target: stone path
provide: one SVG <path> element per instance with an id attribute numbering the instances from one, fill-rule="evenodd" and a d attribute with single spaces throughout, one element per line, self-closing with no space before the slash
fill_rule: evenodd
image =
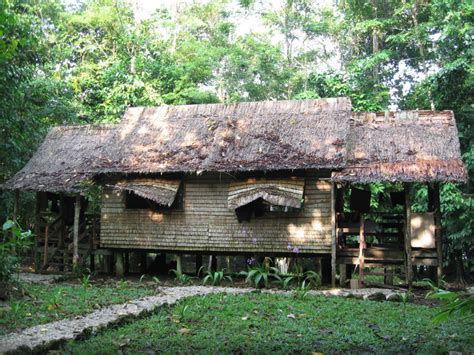
<path id="1" fill-rule="evenodd" d="M 18 278 L 22 281 L 30 283 L 40 283 L 47 284 L 63 279 L 64 275 L 52 274 L 45 274 L 25 273 L 18 273 Z"/>
<path id="2" fill-rule="evenodd" d="M 201 286 L 190 286 L 188 287 L 175 287 L 162 289 L 159 295 L 147 297 L 132 301 L 124 304 L 114 305 L 98 310 L 92 313 L 77 317 L 53 322 L 28 328 L 18 333 L 11 333 L 4 336 L 0 337 L 0 353 L 47 350 L 57 343 L 75 339 L 82 335 L 95 333 L 95 332 L 121 320 L 146 314 L 165 304 L 174 304 L 179 300 L 188 297 L 223 292 L 235 294 L 249 293 L 253 289 L 243 288 L 207 287 Z"/>
<path id="3" fill-rule="evenodd" d="M 0 337 L 0 353 L 27 351 L 46 351 L 57 343 L 75 339 L 83 335 L 92 334 L 112 324 L 128 318 L 137 317 L 150 312 L 165 304 L 174 304 L 179 300 L 187 297 L 205 295 L 214 293 L 245 294 L 256 290 L 249 288 L 236 288 L 193 286 L 175 287 L 161 288 L 159 295 L 142 298 L 123 304 L 113 305 L 82 316 L 57 321 L 32 327 L 17 333 L 11 333 Z M 368 288 L 364 289 L 353 290 L 345 289 L 321 290 L 308 291 L 310 295 L 315 295 L 350 297 L 378 300 L 401 300 L 400 294 L 391 290 Z M 270 290 L 262 290 L 262 292 L 278 294 L 291 295 L 292 291 Z"/>

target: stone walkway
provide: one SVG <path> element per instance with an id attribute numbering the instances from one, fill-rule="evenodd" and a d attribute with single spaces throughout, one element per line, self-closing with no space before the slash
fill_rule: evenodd
<path id="1" fill-rule="evenodd" d="M 46 351 L 58 343 L 76 339 L 81 336 L 94 333 L 124 319 L 137 317 L 153 311 L 159 307 L 166 304 L 171 305 L 184 298 L 194 296 L 200 296 L 215 293 L 243 294 L 256 291 L 250 288 L 236 288 L 193 286 L 161 288 L 159 295 L 142 298 L 123 304 L 113 305 L 82 316 L 57 321 L 29 328 L 17 333 L 11 333 L 0 337 L 0 353 L 31 351 Z M 391 290 L 367 288 L 356 290 L 341 289 L 327 290 L 317 290 L 309 291 L 310 295 L 338 296 L 377 300 L 401 300 L 400 294 Z M 291 295 L 292 291 L 268 290 L 262 290 L 262 292 L 278 294 Z"/>
<path id="2" fill-rule="evenodd" d="M 19 280 L 30 283 L 35 283 L 48 284 L 60 280 L 64 278 L 64 275 L 52 274 L 47 274 L 25 273 L 19 273 L 18 276 Z"/>
<path id="3" fill-rule="evenodd" d="M 75 339 L 83 335 L 92 334 L 112 324 L 127 318 L 137 317 L 148 313 L 165 304 L 174 304 L 179 300 L 187 297 L 203 295 L 223 292 L 235 294 L 249 293 L 253 289 L 243 288 L 207 287 L 201 286 L 190 286 L 188 287 L 177 287 L 162 289 L 159 295 L 147 297 L 132 301 L 124 304 L 114 305 L 98 310 L 92 313 L 77 317 L 53 322 L 28 328 L 18 333 L 11 333 L 4 336 L 0 337 L 0 353 L 48 350 L 57 343 Z"/>

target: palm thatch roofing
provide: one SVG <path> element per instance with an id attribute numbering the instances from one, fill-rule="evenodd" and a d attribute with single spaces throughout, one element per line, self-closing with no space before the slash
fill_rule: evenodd
<path id="1" fill-rule="evenodd" d="M 128 109 L 120 123 L 106 126 L 62 126 L 51 129 L 42 145 L 23 169 L 2 186 L 7 189 L 78 192 L 85 180 L 106 173 L 163 173 L 180 172 L 197 173 L 205 171 L 220 172 L 332 169 L 334 181 L 362 182 L 383 181 L 466 181 L 466 169 L 461 160 L 457 130 L 452 112 L 419 111 L 390 113 L 352 113 L 350 100 L 346 97 L 315 100 L 194 105 Z"/>
<path id="2" fill-rule="evenodd" d="M 105 144 L 109 141 L 112 126 L 108 125 L 97 126 L 87 125 L 77 125 L 73 126 L 58 126 L 51 129 L 45 139 L 36 152 L 23 169 L 22 169 L 3 185 L 3 189 L 35 191 L 66 192 L 78 192 L 83 189 L 82 184 L 94 175 L 92 167 L 94 161 L 100 158 Z"/>
<path id="3" fill-rule="evenodd" d="M 285 179 L 247 179 L 243 181 L 234 182 L 230 183 L 228 199 L 228 209 L 236 209 L 260 198 L 273 205 L 282 206 L 286 206 L 296 208 L 301 208 L 304 190 L 304 178 L 300 177 L 293 177 Z"/>
<path id="4" fill-rule="evenodd" d="M 464 182 L 467 178 L 466 170 L 462 161 L 455 119 L 452 111 L 435 112 L 431 111 L 404 111 L 400 112 L 372 113 L 354 113 L 351 120 L 351 124 L 347 140 L 347 154 L 346 161 L 347 167 L 333 174 L 333 180 L 341 181 L 367 183 L 379 181 L 423 182 L 446 181 Z"/>
<path id="5" fill-rule="evenodd" d="M 129 191 L 141 197 L 146 198 L 159 204 L 168 207 L 172 205 L 175 199 L 181 183 L 181 180 L 153 179 L 135 179 L 131 180 L 120 181 L 117 184 L 110 186 L 114 189 L 120 191 Z"/>
<path id="6" fill-rule="evenodd" d="M 141 172 L 146 173 L 169 172 L 224 171 L 245 171 L 320 168 L 339 168 L 344 166 L 345 143 L 351 112 L 351 104 L 348 98 L 329 99 L 297 101 L 257 102 L 233 104 L 217 104 L 174 106 L 167 106 L 156 108 L 141 108 L 129 110 L 115 131 L 112 144 L 106 147 L 106 159 L 97 167 L 100 172 Z"/>

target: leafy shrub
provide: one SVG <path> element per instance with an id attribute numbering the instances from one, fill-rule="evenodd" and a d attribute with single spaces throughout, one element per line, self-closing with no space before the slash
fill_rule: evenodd
<path id="1" fill-rule="evenodd" d="M 321 284 L 321 279 L 319 274 L 314 271 L 308 270 L 310 271 L 303 272 L 302 269 L 297 266 L 295 271 L 285 276 L 281 276 L 275 281 L 279 286 L 285 290 L 289 288 L 290 284 L 296 284 L 297 289 L 298 288 L 305 284 L 306 287 L 314 288 L 318 288 Z"/>
<path id="2" fill-rule="evenodd" d="M 177 281 L 182 284 L 189 284 L 191 281 L 191 277 L 183 273 L 179 272 L 175 269 L 171 269 L 169 272 L 174 274 Z"/>
<path id="3" fill-rule="evenodd" d="M 278 269 L 270 266 L 271 258 L 265 258 L 264 262 L 255 266 L 248 268 L 248 271 L 243 271 L 238 274 L 246 277 L 246 282 L 254 285 L 254 287 L 259 288 L 263 287 L 268 288 L 270 278 L 275 278 L 273 279 L 281 280 Z"/>
<path id="4" fill-rule="evenodd" d="M 0 283 L 3 294 L 0 295 L 0 298 L 6 298 L 8 295 L 8 289 L 13 281 L 13 276 L 18 270 L 21 260 L 21 256 L 31 245 L 31 239 L 32 235 L 31 231 L 23 231 L 17 222 L 8 219 L 3 225 L 2 229 L 3 231 L 3 237 L 0 246 Z"/>
<path id="5" fill-rule="evenodd" d="M 434 319 L 435 322 L 445 321 L 449 319 L 455 320 L 465 316 L 474 316 L 474 294 L 466 297 L 461 294 L 461 293 L 445 290 L 436 286 L 431 282 L 430 283 L 432 290 L 427 294 L 427 298 L 438 299 L 443 303 L 440 308 Z"/>
<path id="6" fill-rule="evenodd" d="M 205 285 L 209 282 L 212 286 L 216 286 L 220 285 L 223 280 L 227 280 L 231 282 L 232 283 L 233 282 L 232 277 L 228 275 L 224 275 L 224 269 L 221 269 L 223 270 L 213 272 L 209 270 L 204 273 L 203 276 L 203 285 Z M 201 272 L 202 266 L 199 271 L 199 273 Z"/>

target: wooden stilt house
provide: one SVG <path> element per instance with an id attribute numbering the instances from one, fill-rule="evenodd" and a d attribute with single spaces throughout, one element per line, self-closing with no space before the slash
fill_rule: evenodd
<path id="1" fill-rule="evenodd" d="M 76 263 L 81 257 L 78 243 L 88 234 L 89 251 L 82 258 L 112 250 L 120 260 L 124 251 L 147 251 L 187 254 L 292 256 L 296 254 L 329 260 L 333 285 L 336 279 L 336 265 L 341 265 L 340 274 L 343 283 L 348 265 L 357 265 L 363 278 L 364 266 L 403 267 L 406 271 L 408 283 L 412 278 L 412 265 L 428 265 L 441 267 L 441 240 L 439 194 L 439 183 L 447 181 L 465 181 L 466 172 L 461 160 L 455 122 L 451 112 L 352 113 L 350 100 L 345 97 L 319 100 L 200 105 L 128 109 L 120 123 L 108 126 L 78 126 L 54 128 L 31 161 L 3 187 L 14 190 L 38 191 L 38 250 L 43 250 L 43 269 L 53 257 L 66 254 L 64 240 L 69 240 Z M 100 235 L 97 222 L 91 226 L 81 214 L 84 199 L 76 198 L 73 222 L 67 225 L 63 215 L 68 206 L 63 200 L 72 194 L 83 193 L 92 186 L 101 186 Z M 373 182 L 400 183 L 405 187 L 399 206 L 392 211 L 374 212 L 364 184 Z M 410 183 L 428 183 L 429 197 L 427 212 L 413 213 L 410 207 Z M 52 210 L 55 203 L 59 206 L 59 219 L 44 220 L 41 213 Z M 54 252 L 45 250 L 54 233 L 58 242 L 50 246 Z M 400 200 L 400 191 L 393 191 L 395 200 Z"/>

